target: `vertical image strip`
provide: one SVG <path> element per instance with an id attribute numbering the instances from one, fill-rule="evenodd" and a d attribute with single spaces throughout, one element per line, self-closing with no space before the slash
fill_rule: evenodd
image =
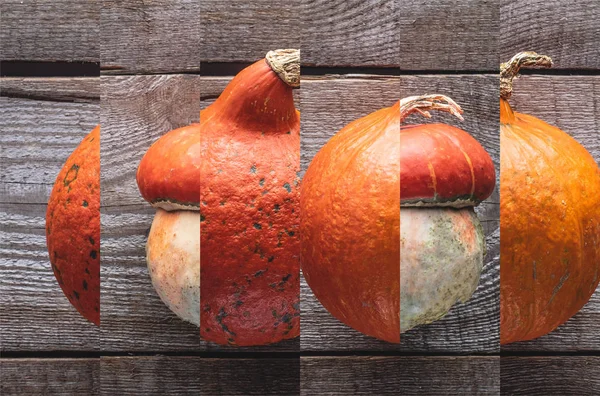
<path id="1" fill-rule="evenodd" d="M 198 178 L 194 176 L 197 152 L 200 91 L 199 79 L 200 11 L 198 1 L 166 2 L 104 1 L 101 14 L 101 74 L 102 140 L 101 146 L 102 234 L 101 292 L 102 296 L 101 378 L 102 392 L 108 394 L 196 394 L 200 391 L 198 374 L 199 264 L 199 247 Z"/>
<path id="2" fill-rule="evenodd" d="M 2 44 L 0 111 L 0 266 L 0 391 L 3 395 L 34 394 L 57 392 L 98 394 L 99 358 L 99 235 L 100 231 L 99 194 L 99 91 L 98 4 L 67 1 L 61 3 L 5 1 L 1 6 L 2 21 L 0 40 Z"/>
<path id="3" fill-rule="evenodd" d="M 598 103 L 600 96 L 600 4 L 593 1 L 581 1 L 578 13 L 565 4 L 553 3 L 549 12 L 547 6 L 529 1 L 501 1 L 501 26 L 501 147 L 501 366 L 502 394 L 594 394 L 599 387 L 600 361 L 599 357 L 600 295 L 598 287 L 600 280 L 600 169 L 600 144 Z"/>
<path id="4" fill-rule="evenodd" d="M 300 120 L 299 105 L 301 48 L 298 16 L 300 1 L 281 3 L 269 0 L 257 1 L 201 1 L 201 82 L 200 145 L 201 279 L 200 326 L 202 388 L 208 394 L 299 394 L 299 334 L 300 330 L 299 283 L 299 202 Z"/>

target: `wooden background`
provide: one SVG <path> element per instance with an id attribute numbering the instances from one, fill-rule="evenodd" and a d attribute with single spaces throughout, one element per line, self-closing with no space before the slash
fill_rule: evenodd
<path id="1" fill-rule="evenodd" d="M 166 131 L 197 120 L 199 108 L 212 102 L 237 70 L 274 48 L 295 47 L 302 49 L 303 77 L 296 104 L 302 112 L 302 168 L 326 140 L 348 122 L 409 95 L 436 91 L 453 97 L 465 109 L 465 122 L 459 123 L 444 114 L 433 119 L 459 126 L 477 137 L 498 164 L 498 64 L 520 50 L 532 49 L 552 56 L 559 74 L 540 71 L 519 79 L 511 103 L 520 111 L 536 115 L 575 136 L 600 162 L 600 6 L 595 0 L 581 0 L 577 6 L 538 0 L 436 0 L 425 3 L 409 0 L 294 0 L 290 2 L 224 0 L 138 1 L 8 0 L 2 2 L 1 59 L 10 62 L 101 62 L 102 78 L 3 78 L 1 88 L 0 133 L 0 280 L 1 394 L 207 394 L 439 394 L 597 394 L 600 386 L 600 292 L 571 320 L 547 337 L 502 348 L 498 346 L 498 193 L 477 209 L 486 231 L 489 250 L 479 289 L 469 303 L 455 306 L 444 320 L 403 334 L 401 345 L 390 345 L 364 336 L 336 321 L 318 303 L 304 282 L 301 290 L 302 334 L 299 339 L 266 348 L 230 349 L 199 341 L 197 328 L 181 322 L 162 304 L 151 286 L 144 260 L 144 244 L 154 211 L 139 196 L 134 180 L 136 164 L 150 144 Z M 79 317 L 58 288 L 46 258 L 44 227 L 45 205 L 56 174 L 72 150 L 101 119 L 102 123 L 102 327 L 99 331 Z"/>

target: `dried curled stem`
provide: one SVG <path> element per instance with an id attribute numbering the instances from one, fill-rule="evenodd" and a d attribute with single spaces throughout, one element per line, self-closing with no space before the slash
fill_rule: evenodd
<path id="1" fill-rule="evenodd" d="M 463 111 L 460 106 L 447 96 L 436 94 L 429 94 L 431 95 L 414 96 L 401 99 L 400 104 L 400 122 L 402 122 L 411 114 L 416 112 L 428 118 L 432 118 L 428 110 L 436 110 L 451 113 L 462 121 L 464 119 L 461 115 Z"/>
<path id="2" fill-rule="evenodd" d="M 501 98 L 508 100 L 512 93 L 512 89 L 513 79 L 517 77 L 520 69 L 523 68 L 550 68 L 553 64 L 551 58 L 547 56 L 538 54 L 534 52 L 529 51 L 527 52 L 522 52 L 515 55 L 510 61 L 501 64 L 500 69 L 500 92 Z"/>
<path id="3" fill-rule="evenodd" d="M 280 49 L 278 50 L 274 50 L 267 53 L 265 58 L 267 63 L 271 68 L 285 83 L 294 88 L 298 88 L 300 85 L 300 50 L 296 49 Z"/>

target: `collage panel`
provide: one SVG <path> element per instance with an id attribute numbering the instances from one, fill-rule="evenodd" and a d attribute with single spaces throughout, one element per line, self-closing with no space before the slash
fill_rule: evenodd
<path id="1" fill-rule="evenodd" d="M 301 100 L 302 123 L 301 128 L 301 215 L 302 267 L 303 275 L 301 289 L 301 349 L 306 356 L 316 353 L 350 353 L 354 351 L 390 351 L 398 348 L 399 264 L 398 241 L 393 235 L 398 226 L 397 203 L 399 188 L 394 168 L 398 155 L 397 151 L 398 127 L 396 105 L 399 88 L 398 71 L 398 1 L 341 2 L 321 2 L 302 8 L 303 58 Z M 386 182 L 385 172 L 390 172 L 392 179 Z M 385 211 L 374 217 L 372 212 L 380 210 Z M 373 270 L 375 260 L 381 268 Z M 346 26 L 345 20 L 355 21 Z"/>
<path id="2" fill-rule="evenodd" d="M 180 247 L 192 249 L 195 241 L 196 257 L 199 253 L 199 242 L 190 239 L 199 232 L 199 218 L 187 217 L 186 230 L 178 235 L 172 228 L 179 225 L 176 212 L 166 214 L 160 204 L 194 189 L 187 179 L 165 184 L 162 177 L 169 172 L 177 177 L 187 174 L 185 159 L 179 157 L 180 151 L 169 146 L 169 132 L 199 122 L 200 81 L 197 74 L 200 64 L 198 55 L 199 33 L 199 6 L 197 2 L 161 4 L 150 3 L 108 2 L 102 7 L 102 138 L 101 151 L 102 173 L 102 307 L 102 350 L 117 352 L 182 352 L 198 350 L 199 264 L 186 262 Z M 112 366 L 103 359 L 102 375 Z M 178 48 L 178 58 L 164 48 Z M 191 144 L 198 143 L 200 138 L 192 136 Z M 195 65 L 190 59 L 195 56 Z"/>
<path id="3" fill-rule="evenodd" d="M 268 0 L 255 3 L 208 1 L 202 3 L 201 78 L 200 150 L 201 278 L 201 315 L 200 342 L 202 351 L 218 353 L 247 353 L 249 358 L 268 352 L 295 353 L 299 350 L 300 319 L 299 282 L 299 198 L 300 118 L 298 98 L 301 60 L 298 13 L 299 2 L 280 4 Z M 297 378 L 299 374 L 290 368 L 289 376 Z M 247 364 L 260 366 L 258 359 Z M 230 25 L 230 20 L 237 20 L 240 24 Z M 254 33 L 247 38 L 248 29 Z"/>

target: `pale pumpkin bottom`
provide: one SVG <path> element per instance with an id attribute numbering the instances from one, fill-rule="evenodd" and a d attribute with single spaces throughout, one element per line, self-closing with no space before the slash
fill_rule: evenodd
<path id="1" fill-rule="evenodd" d="M 200 321 L 200 212 L 188 211 L 180 211 L 168 212 L 162 209 L 158 209 L 155 215 L 148 238 L 146 248 L 148 269 L 155 289 L 163 302 L 181 319 L 199 326 Z"/>
<path id="2" fill-rule="evenodd" d="M 449 208 L 410 208 L 401 207 L 400 214 L 401 261 L 400 280 L 400 333 L 405 332 L 417 326 L 431 323 L 445 316 L 456 302 L 466 302 L 474 293 L 478 284 L 485 254 L 485 240 L 482 227 L 472 207 L 459 209 Z"/>

